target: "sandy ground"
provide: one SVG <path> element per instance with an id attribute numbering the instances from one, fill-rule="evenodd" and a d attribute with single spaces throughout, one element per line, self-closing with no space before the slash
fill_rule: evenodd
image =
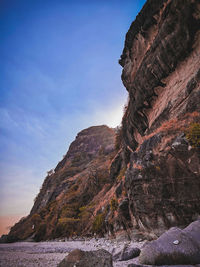
<path id="1" fill-rule="evenodd" d="M 0 267 L 34 267 L 38 266 L 43 267 L 47 266 L 50 267 L 56 267 L 59 262 L 72 250 L 78 248 L 87 251 L 96 250 L 102 248 L 114 254 L 121 250 L 124 246 L 126 242 L 119 242 L 102 239 L 97 240 L 93 239 L 86 241 L 75 241 L 57 242 L 53 241 L 49 242 L 41 242 L 37 243 L 33 242 L 20 242 L 9 244 L 0 244 Z M 137 259 L 133 259 L 125 262 L 114 262 L 113 265 L 115 267 L 125 267 L 132 263 L 137 263 Z M 130 244 L 140 248 L 144 245 L 144 241 L 139 243 Z"/>

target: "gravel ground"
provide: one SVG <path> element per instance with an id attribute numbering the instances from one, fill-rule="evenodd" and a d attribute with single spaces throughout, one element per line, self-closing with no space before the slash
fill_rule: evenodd
<path id="1" fill-rule="evenodd" d="M 88 251 L 95 250 L 102 248 L 114 254 L 122 249 L 126 242 L 119 242 L 102 239 L 96 240 L 92 239 L 85 241 L 75 241 L 57 242 L 53 241 L 49 242 L 41 242 L 37 243 L 33 242 L 20 242 L 9 244 L 0 244 L 0 267 L 56 267 L 59 262 L 71 251 L 77 248 Z M 114 262 L 113 265 L 115 267 L 125 267 L 132 263 L 137 263 L 137 259 L 133 259 L 125 262 Z M 131 243 L 136 247 L 140 248 L 144 245 L 144 241 L 139 243 Z"/>

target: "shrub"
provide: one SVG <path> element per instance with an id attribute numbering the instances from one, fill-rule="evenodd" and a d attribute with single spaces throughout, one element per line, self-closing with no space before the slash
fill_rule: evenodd
<path id="1" fill-rule="evenodd" d="M 57 225 L 56 226 L 56 233 L 55 237 L 64 236 L 65 236 L 69 237 L 73 235 L 76 230 L 77 226 L 77 225 L 80 220 L 75 218 L 60 218 L 58 221 Z"/>
<path id="2" fill-rule="evenodd" d="M 62 207 L 60 216 L 61 218 L 65 217 L 69 217 L 68 218 L 76 216 L 77 212 L 75 208 L 74 209 L 73 205 L 69 205 L 71 204 L 67 205 L 66 205 Z"/>
<path id="3" fill-rule="evenodd" d="M 75 157 L 72 159 L 72 165 L 76 167 L 80 165 L 81 159 L 82 161 L 81 153 L 77 153 L 73 156 Z"/>
<path id="4" fill-rule="evenodd" d="M 41 223 L 39 226 L 34 238 L 35 241 L 38 242 L 44 239 L 46 232 L 46 223 Z"/>
<path id="5" fill-rule="evenodd" d="M 41 223 L 41 219 L 42 220 L 40 215 L 36 213 L 34 214 L 33 214 L 31 218 L 31 222 L 35 225 L 39 225 Z"/>
<path id="6" fill-rule="evenodd" d="M 194 147 L 200 147 L 200 123 L 191 123 L 187 131 L 186 132 L 186 137 L 190 144 Z"/>
<path id="7" fill-rule="evenodd" d="M 118 202 L 116 198 L 112 198 L 110 202 L 110 207 L 112 211 L 113 211 L 117 210 L 118 206 Z"/>
<path id="8" fill-rule="evenodd" d="M 84 216 L 88 217 L 88 215 L 93 216 L 94 218 L 93 209 L 94 209 L 93 205 L 89 205 L 87 206 L 83 206 L 79 208 L 80 213 L 79 214 L 78 216 L 81 217 L 86 217 Z"/>
<path id="9" fill-rule="evenodd" d="M 96 215 L 94 220 L 93 223 L 92 228 L 93 232 L 97 233 L 98 234 L 102 234 L 104 232 L 105 224 L 105 214 L 103 213 Z"/>
<path id="10" fill-rule="evenodd" d="M 119 175 L 117 176 L 117 180 L 118 182 L 122 180 L 124 176 L 126 171 L 126 167 L 125 167 L 121 169 Z"/>

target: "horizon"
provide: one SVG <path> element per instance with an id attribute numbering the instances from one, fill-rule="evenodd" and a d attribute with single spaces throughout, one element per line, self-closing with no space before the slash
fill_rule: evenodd
<path id="1" fill-rule="evenodd" d="M 0 235 L 8 232 L 8 227 L 19 219 L 10 220 L 9 226 L 9 217 L 18 218 L 28 215 L 48 170 L 53 169 L 66 153 L 70 144 L 75 138 L 78 132 L 88 127 L 105 124 L 113 128 L 121 123 L 123 108 L 127 100 L 127 92 L 121 81 L 121 67 L 118 62 L 124 46 L 125 36 L 131 24 L 144 4 L 145 0 L 107 1 L 87 1 L 83 4 L 80 0 L 75 2 L 59 0 L 55 2 L 51 0 L 39 1 L 12 0 L 8 1 L 4 0 L 1 3 L 1 21 L 2 41 L 0 47 L 0 52 L 2 60 L 0 85 L 1 89 L 0 97 L 1 101 L 0 112 L 1 133 L 0 184 L 1 203 L 0 210 Z M 4 224 L 3 217 L 8 219 Z"/>

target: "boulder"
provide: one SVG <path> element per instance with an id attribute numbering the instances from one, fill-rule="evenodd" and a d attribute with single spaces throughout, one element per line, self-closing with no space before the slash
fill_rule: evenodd
<path id="1" fill-rule="evenodd" d="M 83 251 L 79 249 L 75 249 L 66 256 L 58 265 L 58 267 L 75 267 L 73 266 L 80 267 L 105 267 L 113 267 L 112 260 L 112 255 L 107 251 L 103 249 L 102 249 L 95 251 Z"/>
<path id="2" fill-rule="evenodd" d="M 142 264 L 157 265 L 181 265 L 188 264 L 192 265 L 196 264 L 200 264 L 200 220 L 199 220 L 192 223 L 186 228 L 182 230 L 176 227 L 172 228 L 168 231 L 159 237 L 158 239 L 147 244 L 142 251 L 139 258 L 139 262 Z"/>
<path id="3" fill-rule="evenodd" d="M 114 255 L 113 258 L 114 261 L 126 261 L 136 257 L 139 256 L 140 252 L 140 249 L 135 247 L 130 246 L 126 246 L 126 244 L 123 249 L 119 252 Z"/>
<path id="4" fill-rule="evenodd" d="M 177 265 L 179 266 L 175 265 L 165 265 L 157 266 L 153 265 L 152 267 L 200 267 L 200 265 Z M 148 266 L 147 265 L 134 264 L 130 264 L 126 267 L 147 267 Z M 148 267 L 150 267 L 150 266 L 149 264 Z"/>

